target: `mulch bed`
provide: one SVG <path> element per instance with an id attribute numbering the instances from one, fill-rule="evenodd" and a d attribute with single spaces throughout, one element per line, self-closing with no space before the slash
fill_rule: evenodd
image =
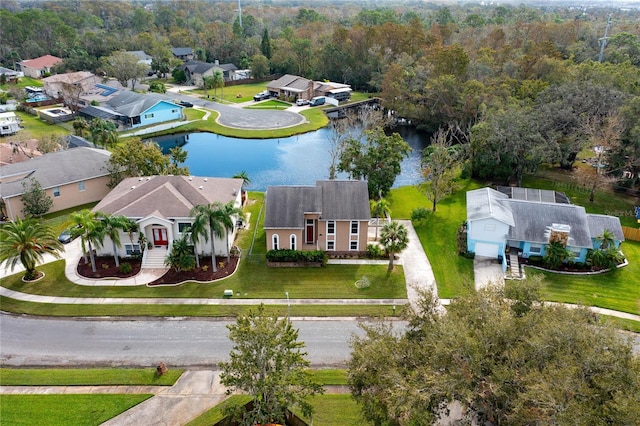
<path id="1" fill-rule="evenodd" d="M 224 263 L 222 268 L 218 267 L 218 271 L 214 273 L 212 267 L 211 257 L 205 256 L 200 259 L 200 263 L 201 267 L 190 271 L 177 272 L 172 268 L 159 279 L 148 284 L 149 286 L 166 285 L 181 283 L 185 281 L 200 281 L 207 282 L 223 278 L 233 273 L 236 268 L 239 258 L 237 257 L 231 257 L 231 262 L 227 263 L 226 257 L 216 257 L 217 264 Z M 101 278 L 126 278 L 134 276 L 140 272 L 141 266 L 141 260 L 123 259 L 119 260 L 121 264 L 125 262 L 130 263 L 132 267 L 132 272 L 125 274 L 121 273 L 118 268 L 116 268 L 113 256 L 96 256 L 96 261 L 97 271 L 93 274 L 90 262 L 85 264 L 83 258 L 80 259 L 77 268 L 78 275 L 88 278 L 100 279 Z"/>
<path id="2" fill-rule="evenodd" d="M 232 256 L 228 264 L 226 257 L 216 257 L 218 268 L 217 272 L 213 272 L 212 264 L 210 256 L 200 257 L 200 268 L 196 268 L 190 271 L 177 272 L 172 268 L 164 275 L 157 280 L 148 284 L 149 286 L 168 285 L 179 283 L 186 281 L 198 281 L 205 282 L 212 281 L 223 278 L 230 275 L 235 271 L 239 258 Z M 220 262 L 224 263 L 224 267 L 220 267 Z"/>
<path id="3" fill-rule="evenodd" d="M 129 263 L 132 267 L 131 272 L 124 274 L 120 272 L 119 268 L 115 266 L 115 261 L 113 256 L 95 256 L 96 268 L 95 274 L 92 270 L 90 259 L 87 257 L 87 261 L 86 265 L 82 256 L 79 261 L 76 269 L 78 274 L 83 277 L 96 279 L 103 278 L 126 278 L 134 276 L 140 272 L 141 266 L 141 260 L 127 259 L 120 259 L 120 264 Z"/>

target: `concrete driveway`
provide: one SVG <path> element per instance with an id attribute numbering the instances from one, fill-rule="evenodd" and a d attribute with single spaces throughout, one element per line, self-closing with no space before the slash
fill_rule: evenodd
<path id="1" fill-rule="evenodd" d="M 500 264 L 493 258 L 475 256 L 474 261 L 474 283 L 476 291 L 489 286 L 492 285 L 500 287 L 504 286 L 504 273 Z"/>

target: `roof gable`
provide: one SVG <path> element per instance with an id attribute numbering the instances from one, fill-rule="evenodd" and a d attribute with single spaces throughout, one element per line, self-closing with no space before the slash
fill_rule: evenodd
<path id="1" fill-rule="evenodd" d="M 51 67 L 56 64 L 62 61 L 62 59 L 58 57 L 51 55 L 45 55 L 40 57 L 28 60 L 23 60 L 20 64 L 28 67 L 37 69 L 42 68 L 46 68 Z"/>
<path id="2" fill-rule="evenodd" d="M 159 103 L 165 103 L 172 106 L 178 106 L 159 96 L 152 94 L 147 94 L 143 95 L 130 91 L 125 91 L 115 96 L 105 103 L 119 114 L 128 117 L 135 117 L 140 115 L 147 111 Z"/>
<path id="3" fill-rule="evenodd" d="M 267 189 L 266 199 L 265 228 L 296 228 L 300 229 L 304 227 L 304 213 L 318 213 L 323 220 L 370 220 L 370 213 L 367 181 L 357 181 L 333 180 L 330 181 L 317 181 L 315 186 L 274 186 Z"/>
<path id="4" fill-rule="evenodd" d="M 118 214 L 133 218 L 141 218 L 153 215 L 166 218 L 187 218 L 193 206 L 220 202 L 224 204 L 237 199 L 243 183 L 243 179 L 181 176 L 153 176 L 149 177 L 137 177 L 125 179 L 110 192 L 93 210 L 100 211 L 110 214 Z"/>
<path id="5" fill-rule="evenodd" d="M 596 238 L 602 235 L 605 230 L 612 232 L 616 240 L 621 241 L 625 240 L 619 217 L 596 214 L 587 214 L 587 218 L 590 234 L 592 238 Z"/>
<path id="6" fill-rule="evenodd" d="M 474 190 L 468 191 L 466 195 L 467 207 L 467 220 L 471 221 L 490 218 L 497 220 L 511 226 L 514 226 L 514 218 L 512 213 L 508 207 L 500 202 L 509 198 L 506 195 L 487 187 Z"/>

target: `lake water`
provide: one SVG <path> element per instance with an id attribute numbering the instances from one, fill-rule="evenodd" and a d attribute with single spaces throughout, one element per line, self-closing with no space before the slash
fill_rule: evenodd
<path id="1" fill-rule="evenodd" d="M 159 144 L 164 153 L 168 153 L 169 149 L 175 146 L 182 146 L 188 155 L 185 165 L 189 167 L 190 173 L 195 176 L 230 177 L 242 171 L 246 171 L 251 180 L 250 190 L 263 191 L 269 186 L 280 185 L 314 185 L 316 180 L 327 179 L 330 162 L 329 145 L 330 129 L 324 128 L 317 131 L 285 138 L 271 139 L 241 139 L 222 136 L 211 133 L 178 134 L 160 137 L 152 139 Z M 393 130 L 398 132 L 413 149 L 409 157 L 402 162 L 402 174 L 397 178 L 393 187 L 415 184 L 421 181 L 420 171 L 421 151 L 428 143 L 428 136 L 424 133 L 408 127 L 399 127 Z M 338 178 L 348 178 L 345 174 Z"/>

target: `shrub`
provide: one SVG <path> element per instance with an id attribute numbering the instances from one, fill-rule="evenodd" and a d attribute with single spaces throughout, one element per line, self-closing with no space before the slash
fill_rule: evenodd
<path id="1" fill-rule="evenodd" d="M 427 219 L 430 215 L 431 211 L 426 208 L 422 207 L 418 207 L 411 212 L 411 221 L 417 223 Z"/>
<path id="2" fill-rule="evenodd" d="M 463 222 L 457 231 L 457 245 L 459 254 L 464 255 L 467 253 L 467 223 Z"/>
<path id="3" fill-rule="evenodd" d="M 266 253 L 266 259 L 270 262 L 325 262 L 326 256 L 325 252 L 320 250 L 308 251 L 304 251 L 285 249 L 281 249 L 277 250 L 271 250 Z"/>
<path id="4" fill-rule="evenodd" d="M 132 267 L 130 263 L 126 262 L 120 264 L 119 269 L 120 273 L 127 274 L 131 272 L 132 271 Z"/>
<path id="5" fill-rule="evenodd" d="M 370 258 L 374 259 L 381 258 L 385 255 L 382 249 L 379 245 L 375 244 L 368 244 L 366 249 L 367 253 L 367 257 Z"/>
<path id="6" fill-rule="evenodd" d="M 529 261 L 533 263 L 540 263 L 543 261 L 543 257 L 539 255 L 533 255 L 529 256 Z"/>

